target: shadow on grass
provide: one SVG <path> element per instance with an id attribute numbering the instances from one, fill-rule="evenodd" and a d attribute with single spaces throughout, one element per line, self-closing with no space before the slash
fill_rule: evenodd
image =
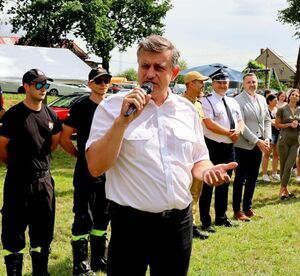
<path id="1" fill-rule="evenodd" d="M 278 191 L 279 190 L 280 184 L 280 182 L 264 182 L 263 180 L 259 180 L 256 184 L 257 187 L 278 187 Z M 300 187 L 299 183 L 295 180 L 293 179 L 292 178 L 289 182 L 288 186 L 291 187 Z"/>
<path id="2" fill-rule="evenodd" d="M 296 195 L 296 198 L 291 198 L 288 200 L 280 200 L 279 195 L 280 183 L 278 182 L 269 182 L 267 183 L 262 180 L 259 180 L 256 184 L 256 189 L 255 193 L 258 193 L 260 188 L 266 188 L 271 190 L 271 192 L 269 196 L 255 195 L 254 193 L 253 205 L 254 209 L 259 208 L 263 208 L 261 207 L 268 206 L 282 204 L 290 205 L 300 201 L 300 187 L 299 183 L 295 180 L 291 179 L 288 186 L 289 190 Z M 264 194 L 266 194 L 265 191 Z"/>
<path id="3" fill-rule="evenodd" d="M 292 198 L 288 200 L 280 200 L 278 196 L 276 195 L 275 195 L 271 197 L 259 198 L 259 200 L 256 199 L 254 202 L 255 209 L 256 208 L 260 208 L 266 206 L 282 204 L 288 205 L 293 204 L 299 201 L 300 200 L 299 197 L 295 198 Z"/>
<path id="4" fill-rule="evenodd" d="M 272 205 L 284 204 L 289 205 L 299 201 L 300 199 L 298 194 L 299 194 L 299 183 L 293 180 L 291 180 L 288 186 L 290 191 L 296 194 L 297 198 L 291 198 L 288 200 L 282 200 L 279 198 L 279 194 L 280 184 L 279 182 L 273 183 L 275 182 L 266 183 L 261 180 L 257 183 L 256 187 L 257 189 L 265 187 L 269 188 L 273 188 L 275 189 L 273 193 L 269 196 L 267 197 L 261 197 L 260 195 L 258 199 L 257 196 L 254 202 L 255 208 L 260 208 L 265 206 Z"/>

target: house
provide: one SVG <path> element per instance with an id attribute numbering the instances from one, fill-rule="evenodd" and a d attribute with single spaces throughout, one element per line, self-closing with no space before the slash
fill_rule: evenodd
<path id="1" fill-rule="evenodd" d="M 260 63 L 264 64 L 266 68 L 272 68 L 274 69 L 279 80 L 282 82 L 292 86 L 295 77 L 296 71 L 296 67 L 291 65 L 284 59 L 285 58 L 275 51 L 268 48 L 260 50 L 260 54 L 255 60 Z"/>

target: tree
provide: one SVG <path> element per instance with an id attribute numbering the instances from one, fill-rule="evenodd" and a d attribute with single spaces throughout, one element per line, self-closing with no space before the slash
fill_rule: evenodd
<path id="1" fill-rule="evenodd" d="M 188 68 L 188 65 L 186 61 L 182 59 L 181 58 L 178 62 L 178 65 L 180 69 L 180 71 L 182 71 Z M 180 84 L 184 84 L 183 76 L 181 75 L 176 78 L 176 82 Z"/>
<path id="2" fill-rule="evenodd" d="M 125 77 L 127 80 L 132 81 L 136 81 L 138 80 L 137 76 L 137 72 L 134 68 L 130 68 L 126 70 L 119 74 L 120 77 Z"/>
<path id="3" fill-rule="evenodd" d="M 12 31 L 17 32 L 21 30 L 27 32 L 21 39 L 19 43 L 34 46 L 59 47 L 63 44 L 69 34 L 73 34 L 77 37 L 81 37 L 86 41 L 88 50 L 93 52 L 102 58 L 103 62 L 103 67 L 109 70 L 110 51 L 117 46 L 121 52 L 144 37 L 153 34 L 162 34 L 164 30 L 164 25 L 161 21 L 172 7 L 171 0 L 93 0 L 15 0 L 15 5 L 10 8 L 8 12 L 11 16 L 10 22 L 13 26 Z M 3 9 L 3 3 L 8 2 L 4 0 L 0 0 L 0 10 Z"/>
<path id="4" fill-rule="evenodd" d="M 285 24 L 289 24 L 296 27 L 296 31 L 294 35 L 298 40 L 300 37 L 300 0 L 287 0 L 289 6 L 285 9 L 279 11 L 278 18 L 279 21 Z M 299 47 L 296 70 L 296 74 L 294 82 L 294 86 L 296 89 L 296 87 L 300 88 L 300 45 Z"/>

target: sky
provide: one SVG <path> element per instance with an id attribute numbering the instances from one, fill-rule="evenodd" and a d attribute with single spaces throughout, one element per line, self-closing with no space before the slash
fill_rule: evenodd
<path id="1" fill-rule="evenodd" d="M 277 52 L 284 57 L 289 64 L 295 66 L 298 53 L 300 40 L 294 37 L 295 30 L 293 26 L 283 24 L 277 21 L 278 10 L 287 8 L 287 0 L 204 0 L 172 0 L 173 7 L 167 14 L 164 20 L 165 28 L 164 36 L 170 40 L 181 53 L 181 58 L 187 63 L 189 68 L 195 66 L 216 63 L 222 63 L 238 70 L 243 70 L 250 59 L 255 59 L 259 54 L 261 48 L 269 48 Z M 113 75 L 117 75 L 118 73 L 130 68 L 137 69 L 136 56 L 136 44 L 125 52 L 119 53 L 117 49 L 112 51 L 112 58 L 110 64 L 110 70 Z M 0 35 L 8 35 L 7 27 L 0 26 Z M 82 40 L 74 40 L 82 47 L 84 47 Z"/>
<path id="2" fill-rule="evenodd" d="M 181 58 L 187 62 L 189 68 L 195 66 L 216 63 L 222 63 L 238 70 L 243 70 L 250 59 L 255 59 L 259 54 L 261 48 L 269 48 L 274 50 L 285 57 L 288 63 L 295 66 L 298 53 L 300 40 L 293 37 L 295 30 L 291 25 L 284 25 L 276 20 L 278 14 L 278 10 L 287 8 L 287 0 L 216 0 L 172 0 L 173 9 L 168 12 L 165 21 L 165 31 L 164 36 L 172 41 L 181 54 Z M 137 68 L 136 61 L 136 45 L 124 53 L 120 54 L 114 49 L 110 65 L 110 70 L 115 74 L 130 68 Z"/>

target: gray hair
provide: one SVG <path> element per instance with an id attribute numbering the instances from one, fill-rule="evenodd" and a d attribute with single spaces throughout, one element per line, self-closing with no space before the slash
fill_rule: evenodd
<path id="1" fill-rule="evenodd" d="M 142 50 L 150 52 L 154 52 L 159 53 L 169 50 L 171 50 L 172 54 L 172 65 L 173 67 L 177 66 L 179 57 L 180 57 L 180 53 L 179 52 L 171 42 L 167 39 L 161 36 L 157 35 L 151 35 L 147 37 L 144 40 L 139 43 L 137 52 L 137 56 L 139 59 L 139 55 Z"/>

